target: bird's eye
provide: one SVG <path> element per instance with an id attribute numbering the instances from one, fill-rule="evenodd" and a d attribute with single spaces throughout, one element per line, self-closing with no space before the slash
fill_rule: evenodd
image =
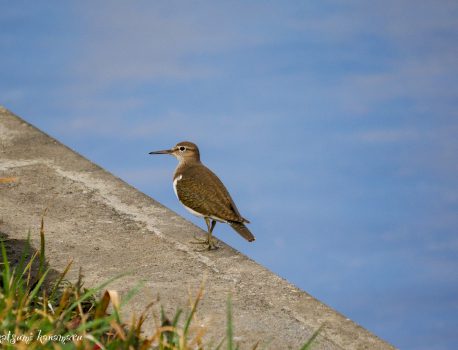
<path id="1" fill-rule="evenodd" d="M 179 149 L 182 153 L 183 152 L 186 150 L 186 147 L 182 146 L 180 146 Z"/>

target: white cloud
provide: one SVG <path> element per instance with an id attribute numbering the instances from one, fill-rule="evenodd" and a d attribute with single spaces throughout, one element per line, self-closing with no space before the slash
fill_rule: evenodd
<path id="1" fill-rule="evenodd" d="M 385 102 L 396 99 L 410 102 L 417 112 L 431 112 L 449 108 L 452 101 L 456 101 L 457 91 L 456 80 L 458 69 L 458 45 L 451 45 L 451 38 L 456 37 L 458 33 L 455 14 L 458 9 L 457 1 L 443 1 L 439 7 L 435 1 L 423 1 L 419 2 L 390 0 L 378 3 L 357 1 L 344 2 L 331 1 L 334 9 L 320 13 L 316 11 L 305 12 L 303 16 L 289 19 L 289 24 L 292 29 L 301 33 L 318 53 L 323 49 L 325 53 L 330 47 L 335 53 L 335 61 L 351 63 L 356 69 L 338 71 L 329 85 L 324 87 L 335 104 L 348 113 L 360 116 L 364 116 L 381 108 Z"/>
<path id="2" fill-rule="evenodd" d="M 237 26 L 237 22 L 248 22 L 246 9 L 236 14 L 237 8 L 221 3 L 209 3 L 199 6 L 195 3 L 179 2 L 143 2 L 105 2 L 91 3 L 91 12 L 87 11 L 86 4 L 81 9 L 82 22 L 87 28 L 87 35 L 84 42 L 78 43 L 84 47 L 75 58 L 72 70 L 79 76 L 85 76 L 97 84 L 107 84 L 120 83 L 124 81 L 147 82 L 160 78 L 184 80 L 212 76 L 219 73 L 216 69 L 193 58 L 217 53 L 221 53 L 265 40 L 265 35 L 259 35 Z M 232 21 L 237 17 L 236 24 Z M 228 12 L 234 15 L 228 17 Z"/>

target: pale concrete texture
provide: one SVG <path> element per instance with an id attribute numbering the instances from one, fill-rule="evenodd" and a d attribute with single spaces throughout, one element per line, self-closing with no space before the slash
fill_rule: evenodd
<path id="1" fill-rule="evenodd" d="M 223 243 L 221 249 L 208 252 L 195 251 L 196 247 L 189 243 L 194 234 L 203 234 L 202 230 L 145 195 L 12 114 L 0 106 L 0 177 L 17 177 L 17 182 L 0 183 L 0 232 L 12 240 L 25 240 L 30 229 L 34 246 L 38 248 L 39 238 L 38 231 L 41 214 L 48 207 L 45 220 L 47 256 L 50 267 L 61 272 L 70 259 L 74 259 L 71 278 L 76 278 L 78 267 L 82 267 L 87 286 L 94 286 L 122 272 L 129 273 L 109 286 L 123 294 L 135 287 L 140 280 L 145 284 L 125 309 L 127 314 L 134 312 L 138 314 L 151 302 L 158 298 L 170 316 L 177 307 L 188 307 L 189 291 L 194 295 L 205 277 L 205 294 L 198 311 L 197 322 L 207 328 L 207 340 L 217 343 L 225 334 L 227 296 L 232 294 L 235 334 L 242 349 L 249 349 L 260 339 L 263 349 L 298 349 L 320 325 L 325 325 L 316 343 L 315 349 L 393 349 L 393 347 L 307 294 Z M 146 333 L 150 333 L 156 317 L 150 317 L 144 329 Z"/>

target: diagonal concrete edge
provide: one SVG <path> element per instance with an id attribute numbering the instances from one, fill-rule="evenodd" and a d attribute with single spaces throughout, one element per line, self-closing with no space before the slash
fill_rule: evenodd
<path id="1" fill-rule="evenodd" d="M 188 242 L 194 234 L 203 234 L 200 229 L 155 201 L 14 115 L 0 106 L 0 177 L 16 177 L 16 182 L 0 184 L 0 231 L 10 239 L 25 239 L 30 229 L 35 248 L 39 246 L 38 227 L 43 210 L 48 207 L 45 219 L 47 256 L 50 266 L 58 271 L 62 271 L 70 259 L 74 260 L 71 278 L 76 278 L 78 267 L 82 267 L 87 286 L 95 286 L 122 272 L 130 272 L 109 286 L 125 294 L 143 280 L 143 285 L 135 297 L 125 306 L 126 317 L 133 313 L 140 314 L 149 303 L 160 298 L 159 302 L 171 316 L 178 307 L 187 308 L 190 292 L 194 295 L 205 278 L 205 294 L 198 311 L 196 324 L 207 328 L 207 339 L 215 344 L 225 336 L 226 301 L 230 293 L 232 299 L 236 340 L 245 348 L 250 348 L 258 341 L 267 349 L 297 349 L 323 324 L 315 349 L 394 349 L 390 345 L 335 311 L 225 244 L 217 251 L 199 252 Z M 157 307 L 144 326 L 145 333 L 149 333 L 157 320 Z"/>

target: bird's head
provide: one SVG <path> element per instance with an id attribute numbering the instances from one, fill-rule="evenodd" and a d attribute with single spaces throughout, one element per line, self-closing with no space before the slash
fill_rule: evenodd
<path id="1" fill-rule="evenodd" d="M 171 149 L 166 150 L 154 151 L 148 153 L 151 154 L 169 154 L 175 156 L 180 162 L 185 161 L 200 161 L 200 155 L 198 147 L 193 142 L 184 141 L 179 143 Z"/>

